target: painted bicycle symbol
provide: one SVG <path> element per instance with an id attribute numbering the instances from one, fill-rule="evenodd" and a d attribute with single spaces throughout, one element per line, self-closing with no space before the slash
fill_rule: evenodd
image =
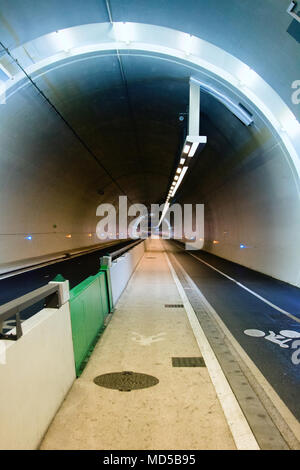
<path id="1" fill-rule="evenodd" d="M 162 341 L 166 338 L 163 336 L 167 334 L 163 332 L 152 336 L 147 337 L 138 333 L 134 332 L 132 332 L 132 341 L 134 341 L 143 346 L 148 346 L 155 342 Z"/>
<path id="2" fill-rule="evenodd" d="M 281 330 L 278 335 L 273 331 L 269 330 L 268 335 L 263 331 L 255 329 L 248 329 L 243 331 L 247 336 L 259 338 L 263 338 L 269 341 L 278 345 L 282 348 L 289 349 L 287 348 L 295 349 L 291 357 L 291 360 L 294 365 L 300 364 L 300 332 L 292 330 Z"/>

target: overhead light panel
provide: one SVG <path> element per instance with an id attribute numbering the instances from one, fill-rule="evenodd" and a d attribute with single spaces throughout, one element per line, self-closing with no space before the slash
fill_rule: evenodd
<path id="1" fill-rule="evenodd" d="M 188 152 L 188 157 L 193 157 L 197 149 L 199 144 L 198 142 L 194 142 L 191 147 L 189 154 Z"/>
<path id="2" fill-rule="evenodd" d="M 184 176 L 188 168 L 188 166 L 184 166 L 180 176 L 174 189 L 172 193 L 172 197 L 174 196 Z"/>
<path id="3" fill-rule="evenodd" d="M 174 196 L 184 177 L 188 169 L 188 165 L 183 166 L 186 162 L 186 157 L 193 157 L 198 148 L 199 144 L 205 144 L 207 141 L 207 136 L 199 136 L 200 122 L 200 88 L 198 84 L 190 82 L 189 111 L 188 134 L 183 145 L 180 160 L 180 165 L 177 169 L 167 197 L 164 209 L 158 227 L 161 223 L 169 206 L 169 199 Z"/>
<path id="4" fill-rule="evenodd" d="M 159 222 L 158 227 L 159 227 L 164 217 L 168 210 L 170 205 L 169 202 L 166 202 L 164 206 L 164 208 Z"/>
<path id="5" fill-rule="evenodd" d="M 192 157 L 194 156 L 199 145 L 201 144 L 203 145 L 207 143 L 207 137 L 205 136 L 199 136 L 188 135 L 184 144 L 184 148 L 187 145 L 189 145 L 190 149 L 188 155 L 188 157 Z"/>

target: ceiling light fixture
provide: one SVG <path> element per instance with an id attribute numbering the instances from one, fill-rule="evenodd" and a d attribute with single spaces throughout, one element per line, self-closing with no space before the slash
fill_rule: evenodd
<path id="1" fill-rule="evenodd" d="M 186 154 L 188 153 L 190 149 L 190 145 L 185 144 L 184 146 L 183 153 Z"/>
<path id="2" fill-rule="evenodd" d="M 188 155 L 188 157 L 193 157 L 197 149 L 199 144 L 198 142 L 194 142 L 191 147 L 190 151 Z"/>
<path id="3" fill-rule="evenodd" d="M 193 157 L 195 154 L 197 149 L 200 144 L 203 146 L 207 143 L 207 137 L 205 136 L 194 136 L 188 135 L 186 138 L 186 143 L 187 141 L 190 145 L 190 150 L 188 154 L 188 157 Z"/>
<path id="4" fill-rule="evenodd" d="M 184 166 L 186 167 L 183 167 L 181 174 L 174 189 L 172 193 L 172 197 L 174 196 L 184 176 L 188 168 L 188 166 Z"/>
<path id="5" fill-rule="evenodd" d="M 169 202 L 166 202 L 164 206 L 164 208 L 162 212 L 162 213 L 158 226 L 159 227 L 168 210 L 170 205 Z"/>
<path id="6" fill-rule="evenodd" d="M 165 205 L 169 203 L 169 199 L 175 195 L 188 169 L 188 165 L 182 167 L 186 161 L 186 156 L 190 157 L 194 156 L 200 144 L 206 144 L 208 137 L 199 135 L 200 121 L 200 89 L 199 85 L 194 83 L 190 80 L 189 107 L 189 112 L 188 135 L 185 139 L 180 158 L 180 166 L 176 170 L 173 183 L 171 185 Z M 159 227 L 165 215 L 166 211 L 164 210 L 158 226 Z"/>

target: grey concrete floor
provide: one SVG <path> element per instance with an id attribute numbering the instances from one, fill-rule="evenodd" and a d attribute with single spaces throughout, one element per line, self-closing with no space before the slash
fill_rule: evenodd
<path id="1" fill-rule="evenodd" d="M 126 450 L 227 449 L 236 449 L 232 436 L 206 367 L 192 368 L 172 367 L 172 357 L 201 356 L 184 308 L 165 308 L 164 304 L 182 304 L 181 299 L 169 269 L 160 240 L 151 240 L 142 259 L 117 305 L 111 321 L 99 341 L 82 375 L 75 382 L 47 432 L 40 449 L 115 449 Z M 153 375 L 159 379 L 159 383 L 151 388 L 126 392 L 99 387 L 92 381 L 96 376 L 110 372 L 120 372 L 125 370 Z"/>

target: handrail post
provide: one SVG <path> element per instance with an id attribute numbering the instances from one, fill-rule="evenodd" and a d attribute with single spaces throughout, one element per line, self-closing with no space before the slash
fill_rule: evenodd
<path id="1" fill-rule="evenodd" d="M 112 259 L 110 255 L 108 255 L 100 258 L 100 272 L 104 272 L 105 274 L 107 292 L 109 304 L 109 312 L 112 313 L 114 309 L 112 293 L 110 269 L 112 265 Z"/>
<path id="2" fill-rule="evenodd" d="M 58 285 L 59 288 L 57 293 L 58 301 L 58 305 L 54 307 L 59 308 L 67 302 L 69 301 L 70 297 L 69 287 L 69 283 L 68 279 L 63 281 L 51 281 L 47 284 L 52 285 Z M 54 308 L 53 307 L 50 303 L 50 306 L 48 303 L 47 307 Z"/>
<path id="3" fill-rule="evenodd" d="M 23 335 L 21 325 L 20 312 L 46 298 L 45 305 L 57 308 L 58 308 L 69 300 L 69 284 L 67 280 L 63 282 L 52 282 L 9 302 L 0 306 L 0 340 L 17 340 Z M 4 322 L 14 316 L 16 320 L 15 334 L 13 333 L 8 334 L 2 333 Z M 46 300 L 50 298 L 50 306 L 48 301 Z"/>
<path id="4" fill-rule="evenodd" d="M 101 267 L 104 266 L 108 266 L 110 268 L 112 264 L 112 257 L 110 255 L 106 255 L 102 257 L 101 256 L 100 261 Z"/>

